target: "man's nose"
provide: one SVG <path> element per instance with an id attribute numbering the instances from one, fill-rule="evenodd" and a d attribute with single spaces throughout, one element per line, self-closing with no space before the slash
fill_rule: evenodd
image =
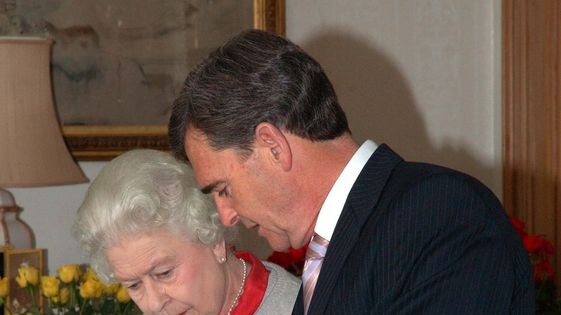
<path id="1" fill-rule="evenodd" d="M 215 202 L 220 219 L 223 225 L 228 227 L 236 224 L 239 220 L 239 216 L 235 210 L 233 206 L 231 201 L 225 198 L 215 197 Z"/>

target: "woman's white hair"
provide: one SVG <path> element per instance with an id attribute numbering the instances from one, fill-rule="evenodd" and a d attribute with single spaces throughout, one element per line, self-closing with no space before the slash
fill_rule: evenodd
<path id="1" fill-rule="evenodd" d="M 112 279 L 112 273 L 105 254 L 105 250 L 119 243 L 121 236 L 131 236 L 156 229 L 161 229 L 169 231 L 180 237 L 187 237 L 192 240 L 197 240 L 204 244 L 211 246 L 224 239 L 225 228 L 220 222 L 214 204 L 208 195 L 203 194 L 197 187 L 191 167 L 177 160 L 170 154 L 155 150 L 137 149 L 125 153 L 117 157 L 107 164 L 95 179 L 89 188 L 84 201 L 78 210 L 77 219 L 73 227 L 73 234 L 79 242 L 83 251 L 88 257 L 92 266 L 100 276 L 107 280 Z"/>

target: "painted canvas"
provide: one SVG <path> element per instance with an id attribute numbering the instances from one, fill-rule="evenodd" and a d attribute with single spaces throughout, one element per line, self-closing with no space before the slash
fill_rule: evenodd
<path id="1" fill-rule="evenodd" d="M 0 0 L 0 36 L 46 36 L 54 39 L 52 69 L 55 100 L 60 120 L 65 125 L 166 125 L 172 103 L 190 69 L 222 43 L 242 30 L 253 26 L 252 0 L 24 0 Z"/>

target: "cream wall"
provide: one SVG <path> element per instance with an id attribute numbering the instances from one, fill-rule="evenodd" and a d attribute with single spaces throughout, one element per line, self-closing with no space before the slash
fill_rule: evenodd
<path id="1" fill-rule="evenodd" d="M 347 1 L 325 0 L 286 0 L 287 36 L 310 52 L 324 67 L 333 82 L 341 103 L 348 115 L 354 135 L 360 141 L 370 138 L 379 143 L 386 142 L 406 159 L 438 163 L 462 170 L 477 177 L 499 194 L 501 189 L 500 32 L 500 0 L 359 0 Z M 63 263 L 84 261 L 77 246 L 70 236 L 70 229 L 74 216 L 87 188 L 87 184 L 69 186 L 27 189 L 12 189 L 18 202 L 25 209 L 21 216 L 35 231 L 38 247 L 48 248 L 49 266 L 52 270 Z M 83 162 L 79 164 L 90 179 L 94 178 L 103 166 L 104 162 Z M 266 255 L 266 249 L 260 247 L 261 256 Z M 245 244 L 250 243 L 249 237 L 244 234 Z"/>
<path id="2" fill-rule="evenodd" d="M 311 53 L 323 65 L 333 82 L 341 103 L 349 117 L 351 128 L 358 140 L 370 138 L 379 143 L 386 142 L 406 159 L 433 162 L 462 170 L 482 180 L 499 195 L 501 189 L 500 60 L 500 1 L 478 0 L 376 0 L 358 0 L 342 2 L 335 0 L 315 1 L 287 1 L 287 35 Z"/>

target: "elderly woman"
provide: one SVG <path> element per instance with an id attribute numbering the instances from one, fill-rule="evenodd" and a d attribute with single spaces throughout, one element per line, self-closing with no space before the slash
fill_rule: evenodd
<path id="1" fill-rule="evenodd" d="M 267 262 L 262 262 L 248 253 L 233 253 L 227 244 L 229 232 L 221 224 L 212 201 L 197 188 L 190 167 L 166 153 L 152 150 L 134 150 L 121 155 L 107 164 L 91 185 L 84 201 L 78 212 L 78 217 L 74 227 L 74 233 L 91 262 L 92 267 L 103 277 L 123 284 L 128 290 L 131 297 L 145 314 L 290 314 L 300 286 L 300 281 L 278 266 Z"/>

